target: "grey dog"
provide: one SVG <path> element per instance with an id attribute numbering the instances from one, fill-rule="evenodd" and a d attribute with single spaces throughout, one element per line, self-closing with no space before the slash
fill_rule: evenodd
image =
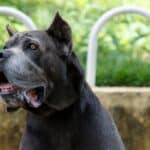
<path id="1" fill-rule="evenodd" d="M 40 30 L 24 32 L 14 32 L 10 26 L 7 26 L 7 30 L 11 38 L 5 43 L 4 49 L 0 54 L 0 93 L 7 105 L 7 111 L 14 111 L 21 107 L 28 111 L 26 126 L 20 143 L 19 150 L 123 150 L 125 149 L 114 122 L 110 115 L 101 104 L 84 79 L 84 74 L 79 62 L 75 54 L 72 50 L 72 39 L 71 30 L 67 22 L 63 20 L 61 16 L 57 13 L 49 28 L 46 30 Z"/>

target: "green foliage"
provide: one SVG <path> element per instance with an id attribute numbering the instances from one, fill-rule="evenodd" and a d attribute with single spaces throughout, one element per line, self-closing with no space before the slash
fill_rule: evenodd
<path id="1" fill-rule="evenodd" d="M 116 86 L 114 85 L 126 86 L 150 86 L 150 70 L 149 72 L 150 64 L 150 47 L 149 43 L 150 39 L 150 34 L 149 21 L 143 17 L 135 15 L 122 15 L 114 18 L 110 21 L 105 26 L 99 34 L 98 54 L 97 63 L 97 74 L 96 78 L 97 82 L 97 85 L 108 85 Z M 121 5 L 130 4 L 130 0 L 126 0 L 122 1 L 116 0 L 112 1 L 108 0 L 74 0 L 70 1 L 62 0 L 16 0 L 0 0 L 0 4 L 14 7 L 20 9 L 31 17 L 35 23 L 40 29 L 47 28 L 54 15 L 58 9 L 62 15 L 68 21 L 72 28 L 73 34 L 74 45 L 74 49 L 79 57 L 81 62 L 85 68 L 86 65 L 86 59 L 88 42 L 88 38 L 91 28 L 96 20 L 105 12 L 113 7 Z M 17 30 L 21 31 L 25 30 L 25 26 L 18 21 L 11 17 L 0 16 L 0 20 L 1 24 L 0 29 L 0 44 L 2 48 L 4 41 L 8 38 L 5 29 L 5 25 L 11 22 L 15 28 Z M 150 1 L 133 0 L 132 4 L 141 6 L 148 9 L 150 8 Z"/>

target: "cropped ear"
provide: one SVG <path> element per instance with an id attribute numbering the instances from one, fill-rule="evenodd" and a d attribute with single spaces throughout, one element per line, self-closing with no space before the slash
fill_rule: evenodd
<path id="1" fill-rule="evenodd" d="M 10 25 L 8 25 L 10 24 L 6 25 L 6 29 L 10 37 L 14 35 L 16 32 L 12 29 Z"/>
<path id="2" fill-rule="evenodd" d="M 57 40 L 58 40 L 59 43 L 64 44 L 65 44 L 65 47 L 66 45 L 69 50 L 73 49 L 72 48 L 72 34 L 71 29 L 67 22 L 62 18 L 58 12 L 57 12 L 53 20 L 51 25 L 50 26 L 47 30 L 46 32 L 51 36 L 55 38 Z"/>

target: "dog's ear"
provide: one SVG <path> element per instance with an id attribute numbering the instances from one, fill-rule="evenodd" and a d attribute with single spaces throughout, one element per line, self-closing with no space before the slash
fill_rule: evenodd
<path id="1" fill-rule="evenodd" d="M 8 25 L 10 24 L 6 25 L 6 29 L 10 37 L 14 35 L 16 32 L 12 29 L 10 25 Z"/>
<path id="2" fill-rule="evenodd" d="M 59 43 L 64 44 L 65 44 L 66 47 L 67 45 L 68 50 L 71 50 L 72 48 L 72 34 L 71 29 L 67 22 L 62 18 L 58 12 L 57 12 L 53 20 L 51 25 L 50 26 L 47 30 L 47 33 L 51 36 L 55 38 L 57 40 L 58 40 Z"/>

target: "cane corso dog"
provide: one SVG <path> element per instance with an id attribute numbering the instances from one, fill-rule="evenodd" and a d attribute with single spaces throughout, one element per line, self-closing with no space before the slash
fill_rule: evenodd
<path id="1" fill-rule="evenodd" d="M 0 93 L 4 101 L 6 102 L 8 111 L 14 111 L 21 107 L 28 111 L 25 130 L 20 143 L 19 150 L 124 150 L 123 144 L 113 120 L 107 111 L 101 104 L 84 79 L 84 74 L 79 62 L 75 54 L 72 50 L 72 39 L 71 30 L 67 22 L 57 13 L 54 18 L 49 28 L 45 30 L 39 30 L 23 32 L 14 32 L 10 26 L 7 26 L 7 30 L 10 36 L 9 40 L 6 42 L 4 47 L 0 54 Z"/>

